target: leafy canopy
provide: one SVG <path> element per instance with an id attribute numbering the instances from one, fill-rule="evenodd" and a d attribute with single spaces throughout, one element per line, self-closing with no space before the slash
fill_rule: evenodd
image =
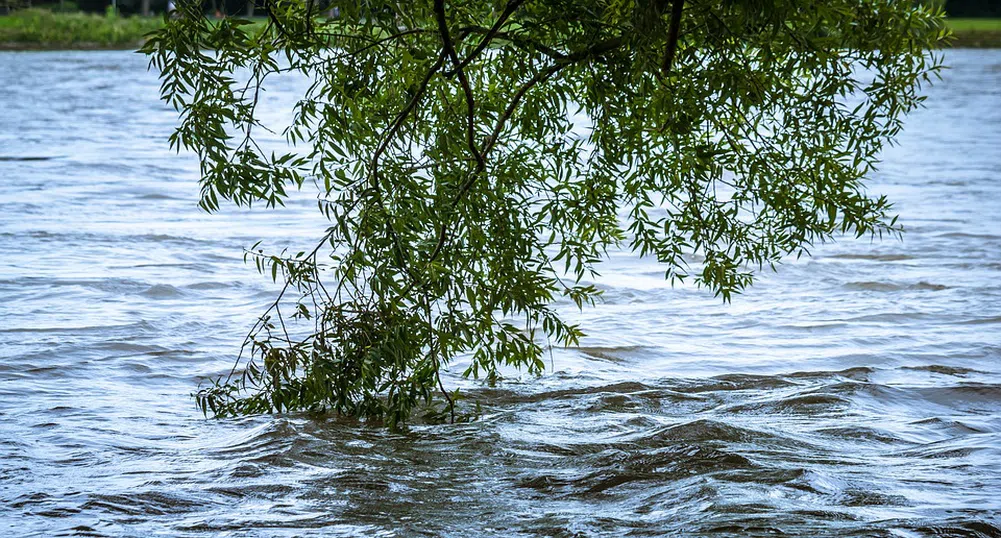
<path id="1" fill-rule="evenodd" d="M 869 197 L 863 183 L 882 147 L 900 131 L 902 115 L 921 103 L 920 85 L 941 69 L 940 58 L 928 51 L 946 37 L 940 11 L 901 0 L 444 0 L 341 2 L 339 18 L 325 18 L 313 0 L 272 0 L 265 27 L 239 20 L 205 21 L 196 2 L 184 6 L 143 48 L 162 75 L 162 95 L 182 113 L 171 146 L 196 151 L 201 159 L 201 207 L 212 212 L 222 203 L 282 205 L 290 190 L 316 185 L 319 209 L 332 223 L 314 250 L 291 255 L 248 250 L 260 270 L 286 282 L 281 295 L 253 328 L 233 372 L 197 394 L 203 411 L 221 415 L 297 410 L 324 410 L 401 424 L 440 390 L 452 411 L 453 397 L 440 382 L 439 369 L 460 354 L 472 357 L 465 375 L 494 377 L 502 364 L 541 373 L 546 346 L 577 344 L 582 330 L 561 320 L 553 302 L 565 296 L 581 307 L 600 294 L 589 281 L 609 249 L 627 248 L 660 261 L 670 281 L 694 281 L 727 301 L 751 283 L 753 272 L 838 233 L 875 234 L 899 232 L 886 199 Z M 288 153 L 273 154 L 259 146 L 258 98 L 270 79 L 291 73 L 309 81 L 286 131 Z M 309 331 L 290 331 L 291 317 L 312 322 Z"/>

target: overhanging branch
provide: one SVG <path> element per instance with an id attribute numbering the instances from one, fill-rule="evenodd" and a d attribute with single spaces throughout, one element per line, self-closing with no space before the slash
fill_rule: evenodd
<path id="1" fill-rule="evenodd" d="M 485 168 L 484 157 L 475 145 L 475 103 L 470 84 L 455 50 L 449 31 L 444 9 L 444 0 L 435 0 L 434 8 L 445 54 L 450 58 L 454 66 L 464 93 L 467 107 L 467 146 L 477 162 L 477 168 L 481 170 Z"/>

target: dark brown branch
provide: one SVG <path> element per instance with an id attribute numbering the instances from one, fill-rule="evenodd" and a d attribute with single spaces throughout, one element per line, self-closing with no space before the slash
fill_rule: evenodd
<path id="1" fill-rule="evenodd" d="M 486 33 L 474 50 L 453 69 L 442 73 L 447 77 L 453 76 L 463 69 L 483 51 L 498 33 L 500 29 L 519 6 L 527 0 L 510 0 L 504 10 L 495 23 Z"/>
<path id="2" fill-rule="evenodd" d="M 544 82 L 563 69 L 579 62 L 596 57 L 621 47 L 624 41 L 620 36 L 597 43 L 586 49 L 569 54 L 553 65 L 537 74 L 519 89 L 499 119 L 492 133 L 485 143 L 484 150 L 484 156 L 491 151 L 506 123 L 516 110 L 521 100 L 528 91 L 540 83 Z"/>
<path id="3" fill-rule="evenodd" d="M 260 316 L 246 336 L 241 346 L 236 360 L 226 379 L 225 383 L 228 384 L 234 375 L 242 360 L 243 354 L 246 348 L 252 341 L 259 327 L 263 327 L 267 322 L 271 311 L 277 309 L 280 302 L 287 291 L 292 284 L 292 278 L 288 275 L 286 275 L 285 283 L 277 297 L 271 304 L 265 312 Z M 316 261 L 316 255 L 323 246 L 332 236 L 334 228 L 330 228 L 324 235 L 322 239 L 308 255 L 303 258 L 303 261 L 312 258 L 315 265 Z"/>
<path id="4" fill-rule="evenodd" d="M 477 168 L 482 170 L 485 166 L 485 161 L 480 151 L 475 146 L 475 102 L 469 82 L 455 50 L 449 31 L 444 9 L 444 0 L 435 0 L 434 8 L 444 51 L 451 60 L 454 66 L 464 93 L 467 107 L 467 146 L 477 162 Z"/>
<path id="5" fill-rule="evenodd" d="M 419 103 L 429 84 L 434 75 L 443 67 L 447 55 L 443 50 L 437 60 L 428 71 L 414 95 L 406 107 L 394 119 L 389 128 L 385 137 L 373 154 L 371 169 L 372 186 L 377 202 L 382 209 L 386 211 L 382 198 L 382 194 L 378 174 L 378 163 L 379 159 L 403 124 Z M 416 282 L 417 278 L 411 270 L 398 236 L 390 224 L 388 228 L 398 255 L 401 259 L 401 265 L 411 279 L 408 289 Z"/>
<path id="6" fill-rule="evenodd" d="M 454 209 L 469 190 L 485 166 L 485 157 L 494 147 L 508 120 L 513 116 L 525 94 L 534 87 L 544 82 L 565 68 L 584 60 L 595 57 L 620 47 L 625 41 L 621 38 L 613 38 L 596 44 L 589 48 L 566 56 L 563 60 L 538 73 L 518 90 L 498 120 L 491 134 L 484 143 L 483 155 L 484 159 L 483 164 L 479 163 L 462 186 L 450 205 Z M 435 260 L 443 248 L 448 236 L 445 223 L 443 223 L 436 246 L 429 258 L 429 262 Z"/>
<path id="7" fill-rule="evenodd" d="M 370 174 L 372 182 L 372 188 L 378 205 L 385 211 L 378 173 L 378 165 L 379 159 L 409 116 L 417 106 L 425 93 L 432 78 L 443 66 L 446 59 L 446 52 L 443 50 L 434 64 L 429 69 L 421 83 L 408 104 L 394 119 L 387 130 L 386 135 L 373 154 Z M 407 287 L 408 293 L 417 280 L 406 261 L 406 257 L 398 236 L 390 225 L 388 229 L 398 254 L 401 258 L 401 264 L 411 280 Z"/>
<path id="8" fill-rule="evenodd" d="M 371 173 L 377 182 L 378 172 L 378 161 L 384 151 L 385 151 L 392 139 L 410 114 L 417 106 L 419 102 L 426 90 L 434 74 L 438 72 L 444 64 L 445 56 L 444 51 L 428 71 L 411 100 L 407 105 L 396 117 L 391 124 L 384 139 L 373 154 L 372 161 L 372 169 Z"/>
<path id="9" fill-rule="evenodd" d="M 435 375 L 440 390 L 448 402 L 450 413 L 450 423 L 455 424 L 455 407 L 454 400 L 445 388 L 441 380 L 439 369 L 439 363 L 436 357 L 434 360 L 435 370 Z"/>
<path id="10" fill-rule="evenodd" d="M 668 42 L 663 61 L 662 70 L 662 74 L 666 77 L 670 72 L 676 51 L 680 33 L 680 28 L 684 4 L 684 0 L 673 0 L 672 4 L 671 19 L 669 29 Z"/>
<path id="11" fill-rule="evenodd" d="M 523 50 L 530 51 L 538 51 L 555 60 L 565 59 L 566 55 L 559 51 L 540 43 L 506 32 L 497 31 L 493 38 L 508 41 Z M 462 34 L 478 33 L 484 34 L 488 33 L 490 29 L 478 26 L 469 26 L 459 29 Z"/>
<path id="12" fill-rule="evenodd" d="M 485 142 L 484 149 L 484 156 L 492 150 L 503 129 L 524 96 L 531 88 L 548 79 L 567 66 L 571 65 L 571 62 L 554 65 L 538 73 L 518 90 L 510 103 L 496 123 L 495 128 Z M 451 203 L 451 207 L 455 208 L 471 187 L 475 180 L 482 170 L 478 165 L 463 184 Z M 444 233 L 442 234 L 437 247 L 431 258 L 433 261 L 443 244 Z"/>
<path id="13" fill-rule="evenodd" d="M 277 27 L 279 31 L 287 40 L 293 39 L 287 30 L 274 13 L 271 6 L 273 2 L 269 1 L 265 1 L 264 4 L 265 10 L 271 22 Z"/>
<path id="14" fill-rule="evenodd" d="M 566 55 L 556 63 L 538 73 L 520 87 L 498 120 L 490 136 L 485 140 L 482 155 L 483 159 L 477 162 L 476 167 L 470 171 L 469 177 L 461 186 L 459 191 L 453 199 L 449 208 L 454 211 L 458 204 L 470 189 L 479 175 L 485 168 L 485 161 L 486 157 L 494 147 L 508 120 L 513 116 L 525 94 L 534 87 L 544 82 L 564 69 L 585 60 L 591 59 L 621 47 L 625 40 L 619 36 L 597 43 L 589 48 Z M 425 268 L 438 258 L 448 240 L 448 222 L 442 222 L 434 249 L 426 261 Z M 401 296 L 408 294 L 415 284 L 413 280 L 405 289 Z"/>
<path id="15" fill-rule="evenodd" d="M 434 368 L 435 377 L 439 388 L 442 394 L 448 403 L 450 412 L 450 423 L 454 425 L 455 419 L 455 405 L 453 399 L 444 386 L 440 376 L 439 360 L 433 335 L 434 329 L 430 303 L 426 303 L 425 306 L 429 330 L 429 351 Z"/>
<path id="16" fill-rule="evenodd" d="M 306 36 L 314 35 L 315 31 L 314 29 L 313 14 L 314 0 L 308 0 L 306 8 Z"/>

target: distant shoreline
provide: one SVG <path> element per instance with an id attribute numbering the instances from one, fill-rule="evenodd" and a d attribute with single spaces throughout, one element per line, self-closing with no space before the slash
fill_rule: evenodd
<path id="1" fill-rule="evenodd" d="M 110 12 L 105 15 L 75 12 L 65 13 L 34 8 L 21 10 L 5 16 L 0 16 L 0 50 L 80 50 L 135 49 L 141 45 L 147 34 L 163 27 L 165 20 L 161 17 L 123 17 Z"/>
<path id="2" fill-rule="evenodd" d="M 163 26 L 163 20 L 158 17 L 122 17 L 77 13 L 55 13 L 38 9 L 29 9 L 12 15 L 0 16 L 0 51 L 27 51 L 90 50 L 100 51 L 115 50 L 135 50 L 142 46 L 145 34 Z M 953 34 L 949 48 L 1001 48 L 1001 18 L 949 18 L 947 24 Z"/>
<path id="3" fill-rule="evenodd" d="M 953 33 L 951 48 L 1001 48 L 1001 18 L 955 18 L 947 20 L 947 24 Z"/>
<path id="4" fill-rule="evenodd" d="M 949 49 L 992 49 L 1001 48 L 1001 32 L 970 32 L 958 33 L 954 34 L 955 39 Z"/>
<path id="5" fill-rule="evenodd" d="M 90 42 L 58 43 L 60 42 L 50 43 L 0 42 L 0 52 L 22 52 L 55 51 L 113 51 L 118 50 L 129 51 L 133 51 L 142 46 L 143 41 L 136 41 L 136 42 L 124 44 L 105 44 Z"/>

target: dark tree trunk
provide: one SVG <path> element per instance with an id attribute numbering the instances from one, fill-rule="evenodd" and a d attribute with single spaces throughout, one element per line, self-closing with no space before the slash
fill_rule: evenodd
<path id="1" fill-rule="evenodd" d="M 142 16 L 146 17 L 150 16 L 150 0 L 142 0 L 141 3 L 141 12 Z"/>
<path id="2" fill-rule="evenodd" d="M 246 5 L 246 17 L 249 18 L 253 17 L 254 13 L 255 5 L 255 1 L 253 0 L 247 0 Z"/>

